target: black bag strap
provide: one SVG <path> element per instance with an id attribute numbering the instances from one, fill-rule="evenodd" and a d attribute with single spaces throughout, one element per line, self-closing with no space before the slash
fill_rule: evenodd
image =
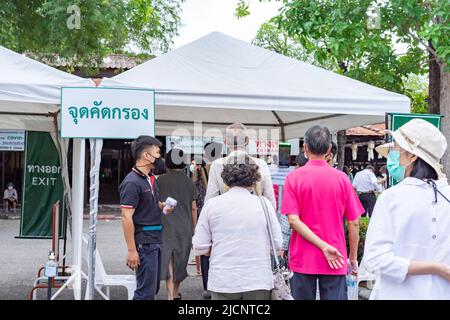
<path id="1" fill-rule="evenodd" d="M 426 180 L 426 182 L 433 187 L 434 194 L 435 198 L 434 203 L 437 203 L 437 196 L 438 192 L 449 204 L 450 202 L 450 200 L 445 197 L 438 189 L 436 184 L 434 180 L 430 179 Z"/>

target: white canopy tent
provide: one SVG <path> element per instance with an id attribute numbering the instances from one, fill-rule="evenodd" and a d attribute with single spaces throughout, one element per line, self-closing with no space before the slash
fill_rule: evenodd
<path id="1" fill-rule="evenodd" d="M 310 126 L 319 123 L 327 126 L 333 132 L 358 125 L 370 124 L 384 121 L 385 112 L 410 113 L 410 102 L 406 96 L 390 92 L 267 50 L 247 43 L 218 32 L 214 32 L 206 36 L 109 79 L 105 78 L 102 82 L 103 86 L 133 87 L 150 88 L 156 90 L 156 132 L 160 135 L 170 135 L 177 127 L 189 134 L 193 134 L 192 122 L 201 120 L 204 128 L 221 128 L 235 121 L 239 121 L 251 127 L 265 128 L 276 127 L 281 128 L 281 139 L 301 137 Z"/>
<path id="2" fill-rule="evenodd" d="M 85 147 L 85 139 L 74 139 L 73 154 L 73 177 L 72 181 L 73 189 L 71 195 L 68 176 L 67 155 L 68 139 L 58 139 L 58 114 L 60 107 L 60 89 L 64 86 L 78 86 L 91 87 L 95 85 L 91 80 L 78 77 L 50 67 L 0 46 L 0 129 L 14 129 L 50 132 L 60 153 L 65 198 L 69 203 L 72 213 L 71 233 L 72 237 L 72 280 L 75 299 L 81 299 L 82 232 L 83 214 L 83 206 Z"/>
<path id="3" fill-rule="evenodd" d="M 91 80 L 78 77 L 56 69 L 0 46 L 0 128 L 5 129 L 18 129 L 40 131 L 55 132 L 55 128 L 52 116 L 58 112 L 60 101 L 60 88 L 63 86 L 94 86 Z"/>

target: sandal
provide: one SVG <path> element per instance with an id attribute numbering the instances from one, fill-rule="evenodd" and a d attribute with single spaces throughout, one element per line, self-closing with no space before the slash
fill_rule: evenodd
<path id="1" fill-rule="evenodd" d="M 179 292 L 178 297 L 175 298 L 174 296 L 173 300 L 181 300 L 181 292 L 180 294 Z"/>
<path id="2" fill-rule="evenodd" d="M 196 265 L 196 261 L 195 258 L 191 260 L 188 262 L 188 265 Z"/>

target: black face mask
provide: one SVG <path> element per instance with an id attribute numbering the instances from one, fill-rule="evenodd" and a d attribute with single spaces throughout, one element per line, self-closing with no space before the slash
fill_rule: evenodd
<path id="1" fill-rule="evenodd" d="M 156 156 L 148 152 L 145 152 L 142 159 L 146 161 L 147 163 L 147 164 L 139 166 L 136 165 L 137 168 L 141 167 L 145 167 L 150 166 L 150 165 L 155 166 L 155 164 L 156 160 L 161 158 L 161 156 L 160 155 Z M 152 161 L 146 158 L 145 153 L 147 153 L 152 157 L 155 159 Z"/>
<path id="2" fill-rule="evenodd" d="M 157 155 L 153 154 L 157 152 L 155 151 L 151 151 L 153 152 L 145 152 L 149 155 L 155 159 L 153 160 L 155 161 L 151 162 L 152 161 L 146 158 L 144 159 L 147 160 L 150 164 L 154 164 L 156 161 L 156 160 L 161 158 L 161 156 L 159 152 Z"/>

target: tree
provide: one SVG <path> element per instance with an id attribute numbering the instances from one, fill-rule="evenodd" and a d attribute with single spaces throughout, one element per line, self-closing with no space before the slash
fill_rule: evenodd
<path id="1" fill-rule="evenodd" d="M 404 87 L 405 85 L 405 90 L 404 94 L 406 94 L 411 100 L 411 113 L 428 113 L 428 98 L 429 100 L 428 91 L 428 82 L 426 76 L 420 76 L 415 74 L 411 74 L 403 79 Z"/>
<path id="2" fill-rule="evenodd" d="M 7 47 L 18 52 L 29 52 L 42 57 L 48 61 L 54 59 L 64 59 L 68 66 L 68 71 L 73 70 L 74 65 L 82 65 L 88 71 L 95 62 L 100 63 L 106 54 L 115 53 L 124 53 L 130 46 L 139 50 L 143 53 L 157 53 L 166 52 L 172 43 L 172 38 L 177 35 L 180 24 L 179 12 L 182 0 L 116 0 L 104 1 L 60 0 L 56 1 L 36 0 L 3 0 L 0 9 L 0 45 Z"/>
<path id="3" fill-rule="evenodd" d="M 280 29 L 286 32 L 288 36 L 295 37 L 308 53 L 313 53 L 318 62 L 333 60 L 340 66 L 340 72 L 350 77 L 393 91 L 407 93 L 405 78 L 411 74 L 429 74 L 429 111 L 443 114 L 442 131 L 446 137 L 450 137 L 450 41 L 448 35 L 450 31 L 450 0 L 396 0 L 384 1 L 360 0 L 356 1 L 346 0 L 285 0 L 280 13 L 274 20 Z M 443 163 L 450 178 L 450 150 L 447 150 Z M 405 53 L 400 55 L 394 50 L 394 43 L 402 43 L 406 48 Z M 246 12 L 237 10 L 237 16 L 245 16 Z"/>
<path id="4" fill-rule="evenodd" d="M 252 42 L 252 44 L 268 49 L 280 54 L 290 57 L 305 61 L 309 59 L 309 58 L 304 49 L 297 43 L 291 40 L 287 34 L 287 33 L 282 30 L 278 29 L 276 25 L 270 22 L 265 22 L 267 23 L 262 24 L 257 33 L 256 36 Z"/>
<path id="5" fill-rule="evenodd" d="M 297 59 L 301 61 L 331 70 L 337 69 L 338 65 L 332 61 L 322 61 L 320 62 L 316 60 L 313 54 L 307 52 L 297 40 L 293 37 L 289 37 L 285 31 L 278 28 L 278 26 L 271 21 L 262 24 L 251 44 L 253 44 L 286 56 Z"/>
<path id="6" fill-rule="evenodd" d="M 288 36 L 286 32 L 280 29 L 271 20 L 261 25 L 252 43 L 253 44 L 286 56 L 321 67 L 334 72 L 339 72 L 340 66 L 334 60 L 330 59 L 320 62 L 316 60 L 313 54 L 308 54 L 301 44 L 293 38 Z M 411 112 L 416 113 L 428 113 L 428 81 L 424 76 L 412 73 L 408 75 L 402 76 L 402 83 L 403 89 L 400 93 L 407 95 L 411 100 Z"/>

